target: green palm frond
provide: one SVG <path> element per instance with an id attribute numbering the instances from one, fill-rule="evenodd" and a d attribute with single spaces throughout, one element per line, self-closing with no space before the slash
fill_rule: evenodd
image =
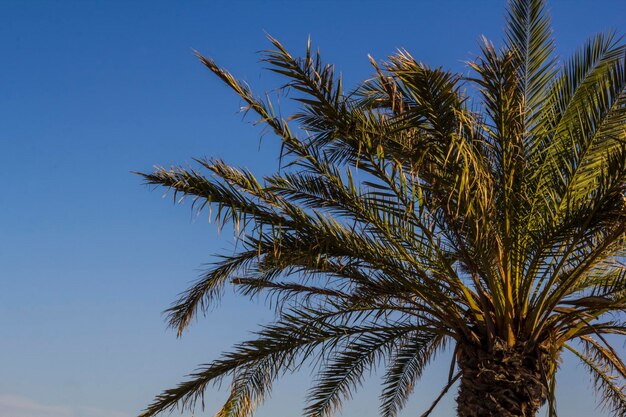
<path id="1" fill-rule="evenodd" d="M 353 393 L 362 382 L 365 372 L 376 366 L 382 358 L 390 353 L 394 345 L 412 334 L 411 329 L 405 329 L 382 334 L 365 334 L 360 336 L 331 358 L 328 364 L 323 365 L 308 396 L 307 402 L 309 403 L 304 412 L 305 416 L 314 417 L 333 416 L 339 409 L 345 399 L 350 399 Z"/>
<path id="2" fill-rule="evenodd" d="M 582 353 L 568 345 L 564 346 L 577 356 L 585 366 L 591 375 L 595 386 L 600 394 L 600 404 L 609 411 L 616 417 L 621 417 L 626 407 L 626 380 L 610 373 L 614 366 L 611 361 L 601 354 L 599 355 L 595 352 L 586 352 Z"/>
<path id="3" fill-rule="evenodd" d="M 315 358 L 326 358 L 335 351 L 364 335 L 369 336 L 381 336 L 419 330 L 415 324 L 399 324 L 395 322 L 371 321 L 377 318 L 377 309 L 360 307 L 355 309 L 347 309 L 292 311 L 282 313 L 280 321 L 265 327 L 257 333 L 258 337 L 253 340 L 239 344 L 234 351 L 211 363 L 193 373 L 188 381 L 181 384 L 176 388 L 168 390 L 159 395 L 141 416 L 148 416 L 177 407 L 192 409 L 208 384 L 219 382 L 227 375 L 235 375 L 230 397 L 251 398 L 251 392 L 258 396 L 266 385 L 257 387 L 251 386 L 259 378 L 237 378 L 238 373 L 252 370 L 259 365 L 264 367 L 262 374 L 271 380 L 286 370 L 297 368 L 306 360 L 311 361 Z M 233 403 L 229 400 L 225 407 L 232 407 Z M 242 379 L 248 384 L 242 384 Z M 243 394 L 236 391 L 243 390 Z"/>
<path id="4" fill-rule="evenodd" d="M 540 118 L 540 110 L 556 71 L 555 66 L 554 46 L 550 19 L 544 0 L 527 0 L 523 1 L 510 1 L 507 20 L 506 38 L 509 50 L 513 52 L 515 65 L 517 69 L 520 89 L 523 93 L 525 106 L 525 126 L 529 133 L 533 131 L 537 123 L 541 123 Z"/>
<path id="5" fill-rule="evenodd" d="M 390 363 L 387 368 L 383 384 L 383 391 L 380 398 L 381 402 L 380 414 L 384 417 L 395 417 L 405 405 L 416 384 L 424 369 L 434 357 L 437 352 L 445 347 L 445 337 L 435 333 L 419 337 L 413 337 L 402 342 L 394 351 Z"/>

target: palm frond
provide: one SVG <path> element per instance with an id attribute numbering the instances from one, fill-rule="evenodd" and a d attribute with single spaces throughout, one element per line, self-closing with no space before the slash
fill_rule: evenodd
<path id="1" fill-rule="evenodd" d="M 505 35 L 509 49 L 513 52 L 518 72 L 520 88 L 524 95 L 525 130 L 529 132 L 533 131 L 536 124 L 541 122 L 538 117 L 549 86 L 555 74 L 554 41 L 553 43 L 551 24 L 546 5 L 544 0 L 524 0 L 522 1 L 510 1 L 507 16 L 507 29 Z"/>
<path id="2" fill-rule="evenodd" d="M 438 334 L 415 335 L 407 340 L 395 349 L 389 365 L 386 372 L 383 384 L 383 391 L 380 397 L 381 403 L 380 412 L 382 417 L 395 417 L 403 408 L 416 383 L 425 368 L 437 352 L 445 347 L 445 338 Z"/>
<path id="3" fill-rule="evenodd" d="M 334 415 L 339 409 L 344 399 L 350 399 L 355 390 L 362 382 L 364 373 L 376 366 L 383 357 L 387 356 L 394 346 L 414 333 L 408 329 L 401 331 L 393 331 L 382 334 L 364 334 L 351 341 L 350 345 L 343 349 L 331 358 L 329 363 L 325 365 L 315 379 L 313 387 L 310 391 L 307 400 L 308 404 L 304 413 L 307 417 L 324 417 Z"/>
<path id="4" fill-rule="evenodd" d="M 237 379 L 237 372 L 245 372 L 258 366 L 265 366 L 265 375 L 279 375 L 279 373 L 299 367 L 306 360 L 313 360 L 316 349 L 323 348 L 318 354 L 324 357 L 330 354 L 339 346 L 361 335 L 393 334 L 420 329 L 413 324 L 383 323 L 368 322 L 367 318 L 373 316 L 359 314 L 359 310 L 353 311 L 315 311 L 308 310 L 285 312 L 281 316 L 281 320 L 256 332 L 259 338 L 238 344 L 235 350 L 219 359 L 199 369 L 191 375 L 189 380 L 172 389 L 167 390 L 160 394 L 140 417 L 146 417 L 177 408 L 192 409 L 202 397 L 206 386 L 211 383 L 219 383 L 225 376 L 235 374 L 235 380 L 231 389 L 244 391 L 243 393 L 231 392 L 231 398 L 239 396 L 250 398 L 250 389 L 256 379 L 243 378 Z M 361 320 L 346 325 L 344 320 L 352 320 L 356 318 Z M 257 389 L 256 395 L 260 396 L 264 393 Z M 232 407 L 232 403 L 227 402 L 225 407 Z M 242 385 L 241 380 L 249 382 Z"/>
<path id="5" fill-rule="evenodd" d="M 596 389 L 601 393 L 600 403 L 604 408 L 611 412 L 613 416 L 618 417 L 623 416 L 623 412 L 626 408 L 626 387 L 623 380 L 621 382 L 615 376 L 611 374 L 605 359 L 594 355 L 586 355 L 580 352 L 568 345 L 564 346 L 581 360 L 591 375 Z"/>

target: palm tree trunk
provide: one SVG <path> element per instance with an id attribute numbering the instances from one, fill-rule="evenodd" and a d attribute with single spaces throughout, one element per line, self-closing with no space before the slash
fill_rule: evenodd
<path id="1" fill-rule="evenodd" d="M 546 355 L 539 353 L 531 354 L 525 353 L 523 347 L 512 349 L 501 348 L 502 344 L 498 344 L 488 352 L 480 348 L 465 346 L 459 350 L 458 363 L 462 373 L 462 377 L 457 400 L 458 417 L 534 417 L 539 409 L 547 400 L 548 391 L 543 381 L 541 368 L 546 369 Z"/>

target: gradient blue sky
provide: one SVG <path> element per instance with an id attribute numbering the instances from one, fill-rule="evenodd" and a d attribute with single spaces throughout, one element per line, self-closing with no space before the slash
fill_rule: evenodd
<path id="1" fill-rule="evenodd" d="M 176 206 L 159 191 L 150 192 L 130 171 L 190 161 L 192 157 L 215 156 L 259 172 L 269 172 L 277 166 L 277 145 L 269 135 L 259 144 L 259 129 L 242 122 L 238 100 L 193 58 L 192 47 L 211 56 L 261 92 L 276 86 L 276 77 L 263 71 L 256 52 L 268 46 L 264 31 L 276 37 L 297 54 L 302 52 L 309 33 L 328 61 L 336 63 L 349 84 L 369 76 L 367 53 L 381 59 L 401 46 L 426 63 L 466 72 L 463 62 L 476 53 L 479 35 L 499 40 L 503 25 L 504 3 L 483 1 L 357 2 L 291 2 L 61 1 L 0 1 L 0 175 L 6 183 L 0 199 L 0 417 L 127 417 L 135 415 L 162 389 L 172 386 L 199 363 L 207 362 L 271 316 L 263 304 L 227 296 L 219 307 L 178 340 L 165 326 L 161 311 L 191 282 L 214 253 L 232 250 L 233 236 L 226 230 L 219 236 L 204 216 L 193 218 L 188 205 Z M 551 1 L 558 51 L 566 56 L 592 33 L 610 28 L 626 33 L 626 1 Z M 597 416 L 587 376 L 570 360 L 560 375 L 559 403 L 562 415 L 570 417 Z M 272 399 L 257 413 L 259 417 L 298 415 L 310 375 L 306 371 L 279 384 Z M 403 416 L 420 415 L 443 381 L 446 364 L 430 369 Z M 344 416 L 377 416 L 378 379 L 371 380 L 344 411 Z M 225 391 L 207 392 L 207 415 L 213 415 Z M 453 416 L 452 394 L 434 416 Z"/>

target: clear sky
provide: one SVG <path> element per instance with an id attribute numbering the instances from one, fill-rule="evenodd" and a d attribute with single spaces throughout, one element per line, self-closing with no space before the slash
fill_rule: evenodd
<path id="1" fill-rule="evenodd" d="M 467 72 L 463 62 L 473 56 L 480 34 L 499 41 L 502 32 L 504 3 L 493 1 L 305 1 L 207 2 L 184 1 L 0 1 L 0 174 L 6 189 L 0 196 L 0 417 L 129 417 L 137 414 L 161 389 L 171 387 L 199 363 L 208 362 L 271 316 L 262 303 L 228 297 L 208 317 L 197 322 L 181 340 L 167 330 L 161 313 L 216 254 L 232 251 L 233 236 L 225 230 L 219 237 L 204 215 L 194 219 L 188 206 L 175 206 L 160 190 L 150 192 L 130 170 L 150 170 L 152 166 L 186 163 L 193 157 L 214 156 L 265 174 L 277 167 L 277 143 L 268 135 L 259 143 L 259 129 L 241 121 L 239 100 L 193 58 L 192 47 L 213 58 L 261 92 L 278 86 L 276 77 L 263 71 L 256 52 L 267 47 L 265 31 L 278 38 L 297 55 L 303 52 L 309 33 L 327 61 L 335 63 L 349 85 L 370 75 L 367 53 L 382 59 L 401 46 L 429 65 Z M 558 51 L 567 56 L 592 33 L 610 28 L 626 34 L 626 1 L 551 1 Z M 561 415 L 570 417 L 603 416 L 595 408 L 588 377 L 569 360 L 559 375 Z M 310 374 L 305 372 L 279 383 L 272 399 L 257 413 L 259 417 L 299 415 Z M 404 416 L 418 416 L 440 388 L 447 361 L 440 366 L 435 365 L 418 386 Z M 344 416 L 376 417 L 379 379 L 372 379 L 345 410 Z M 212 415 L 226 392 L 208 391 L 206 415 Z M 453 416 L 453 393 L 434 416 Z"/>

